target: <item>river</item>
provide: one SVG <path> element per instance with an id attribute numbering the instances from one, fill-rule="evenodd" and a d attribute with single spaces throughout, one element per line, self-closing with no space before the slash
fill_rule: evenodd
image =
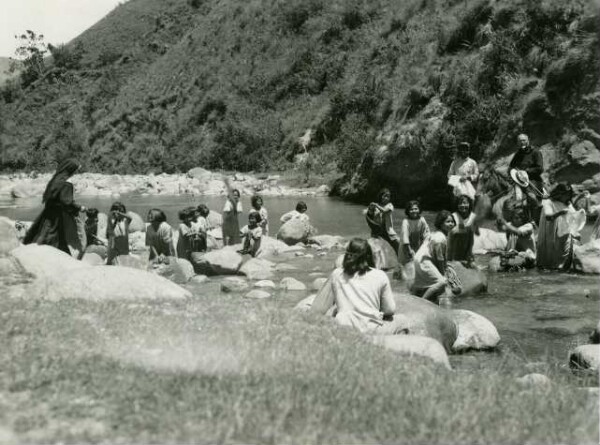
<path id="1" fill-rule="evenodd" d="M 466 354 L 452 357 L 453 364 L 463 367 L 474 366 L 482 360 L 489 364 L 500 363 L 510 354 L 522 359 L 524 363 L 541 362 L 555 366 L 566 366 L 568 351 L 577 345 L 587 343 L 587 337 L 598 321 L 599 313 L 597 277 L 572 274 L 541 272 L 536 270 L 517 273 L 488 273 L 489 289 L 486 294 L 458 299 L 454 304 L 455 308 L 469 309 L 485 316 L 495 324 L 502 338 L 501 346 L 497 352 L 491 353 Z M 369 236 L 362 212 L 364 207 L 332 198 L 322 197 L 293 198 L 289 197 L 269 197 L 264 200 L 269 213 L 271 233 L 277 233 L 279 216 L 295 207 L 296 202 L 301 199 L 307 203 L 311 222 L 321 234 L 334 234 L 346 237 Z M 133 196 L 121 197 L 127 208 L 145 217 L 149 208 L 159 208 L 166 212 L 170 224 L 175 227 L 178 223 L 177 212 L 184 207 L 204 203 L 210 208 L 220 212 L 224 203 L 224 197 L 216 196 Z M 0 200 L 0 215 L 13 219 L 32 220 L 41 210 L 40 197 L 15 200 Z M 115 199 L 104 197 L 82 197 L 78 202 L 88 207 L 94 207 L 106 212 Z M 314 279 L 309 274 L 315 270 L 320 261 L 316 258 L 307 264 L 305 269 L 292 274 L 308 284 Z M 402 210 L 397 209 L 394 216 L 395 226 L 399 227 L 404 214 Z M 486 267 L 488 257 L 481 256 L 476 259 L 479 266 Z M 243 197 L 242 203 L 246 212 L 250 207 L 249 198 Z M 425 216 L 431 226 L 434 212 L 425 212 Z M 583 233 L 584 240 L 588 236 L 589 227 Z M 296 301 L 288 301 L 286 305 L 292 306 Z M 393 287 L 400 288 L 400 284 L 394 282 Z"/>

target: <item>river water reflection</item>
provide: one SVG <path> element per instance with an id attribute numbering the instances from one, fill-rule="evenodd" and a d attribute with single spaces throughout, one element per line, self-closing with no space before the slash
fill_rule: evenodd
<path id="1" fill-rule="evenodd" d="M 506 353 L 515 354 L 530 362 L 542 361 L 552 364 L 566 364 L 569 349 L 579 344 L 587 343 L 587 337 L 599 319 L 598 282 L 596 277 L 568 274 L 528 271 L 521 273 L 509 273 L 489 274 L 489 290 L 487 294 L 460 299 L 454 307 L 472 310 L 490 319 L 496 326 L 502 338 L 500 353 L 482 355 L 478 353 L 477 362 L 494 362 L 502 360 Z M 296 202 L 301 199 L 307 203 L 311 222 L 321 234 L 334 234 L 346 237 L 359 236 L 368 237 L 368 230 L 362 212 L 364 207 L 332 198 L 322 197 L 265 197 L 265 203 L 268 210 L 272 235 L 278 230 L 280 216 L 295 207 Z M 167 215 L 168 221 L 174 228 L 178 225 L 177 211 L 187 206 L 205 203 L 212 209 L 221 212 L 225 197 L 215 196 L 202 197 L 182 196 L 128 196 L 121 198 L 129 210 L 136 212 L 144 217 L 150 208 L 161 208 Z M 0 215 L 22 220 L 32 220 L 41 210 L 40 198 L 0 201 Z M 84 197 L 77 200 L 82 204 L 106 212 L 115 199 L 104 197 Z M 468 357 L 458 357 L 451 359 L 457 366 L 468 366 Z M 294 274 L 308 283 L 313 279 L 308 276 L 310 269 Z M 394 219 L 397 228 L 404 215 L 403 210 L 396 210 Z M 244 216 L 250 207 L 249 198 L 243 197 Z M 487 257 L 483 256 L 476 260 L 481 267 L 487 266 Z M 426 212 L 425 216 L 431 225 L 434 213 Z M 394 287 L 400 289 L 402 285 L 394 282 Z"/>

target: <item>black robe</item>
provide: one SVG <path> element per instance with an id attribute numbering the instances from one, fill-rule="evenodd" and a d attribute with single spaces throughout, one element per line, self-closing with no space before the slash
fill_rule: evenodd
<path id="1" fill-rule="evenodd" d="M 41 213 L 36 219 L 26 234 L 24 240 L 24 244 L 30 244 L 34 243 L 38 244 L 47 245 L 57 248 L 69 254 L 68 240 L 77 238 L 77 233 L 67 233 L 76 229 L 75 217 L 80 210 L 80 206 L 75 203 L 73 199 L 73 185 L 68 182 L 63 182 L 60 186 L 58 192 L 49 197 L 45 203 L 45 207 Z"/>

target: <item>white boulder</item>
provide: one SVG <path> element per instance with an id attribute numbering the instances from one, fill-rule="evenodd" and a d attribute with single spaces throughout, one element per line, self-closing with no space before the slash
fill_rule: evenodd
<path id="1" fill-rule="evenodd" d="M 500 340 L 500 337 L 496 328 L 491 321 L 481 315 L 471 311 L 458 309 L 450 311 L 458 330 L 458 334 L 456 340 L 451 348 L 457 352 L 469 350 L 484 350 L 491 349 L 497 346 Z"/>

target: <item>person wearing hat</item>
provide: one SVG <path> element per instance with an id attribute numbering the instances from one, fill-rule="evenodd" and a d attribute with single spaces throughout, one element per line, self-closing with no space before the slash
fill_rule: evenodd
<path id="1" fill-rule="evenodd" d="M 582 225 L 580 221 L 583 215 L 583 224 L 585 224 L 585 210 L 576 211 L 571 203 L 574 193 L 572 187 L 565 183 L 559 183 L 552 190 L 548 197 L 542 200 L 542 210 L 539 222 L 538 242 L 536 263 L 539 268 L 554 270 L 568 270 L 572 267 L 573 247 L 574 241 L 579 238 L 579 231 Z"/>
<path id="2" fill-rule="evenodd" d="M 528 136 L 524 134 L 521 134 L 517 137 L 519 146 L 509 165 L 509 169 L 515 169 L 527 172 L 529 180 L 533 186 L 539 190 L 542 190 L 543 181 L 541 176 L 544 171 L 543 158 L 540 150 L 531 146 Z"/>
<path id="3" fill-rule="evenodd" d="M 475 198 L 475 189 L 479 176 L 478 166 L 475 160 L 469 157 L 470 151 L 470 144 L 467 142 L 461 142 L 453 151 L 453 159 L 448 172 L 448 182 L 453 188 L 453 192 L 455 197 L 466 195 L 473 199 Z"/>

